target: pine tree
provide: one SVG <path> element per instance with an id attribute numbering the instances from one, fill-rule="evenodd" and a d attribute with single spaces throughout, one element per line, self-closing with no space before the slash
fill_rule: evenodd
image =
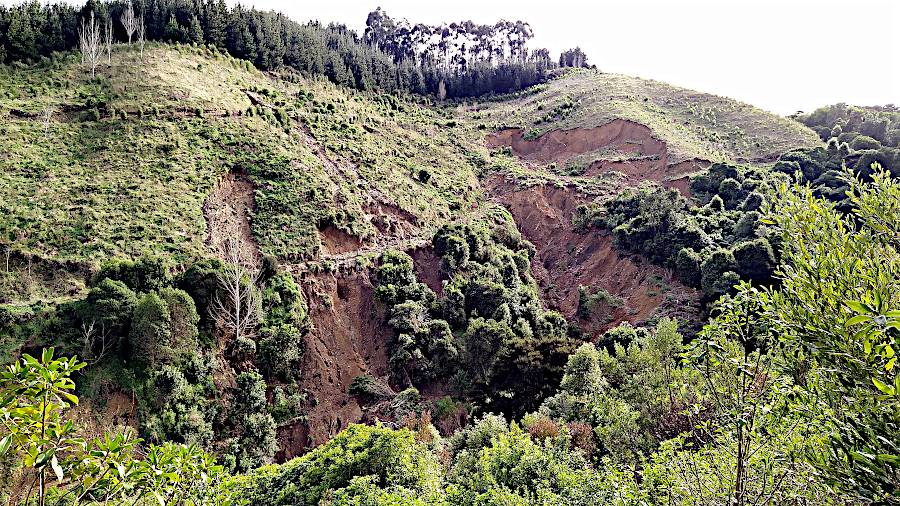
<path id="1" fill-rule="evenodd" d="M 195 15 L 191 18 L 189 30 L 188 34 L 190 42 L 197 44 L 204 44 L 204 34 L 198 17 Z"/>

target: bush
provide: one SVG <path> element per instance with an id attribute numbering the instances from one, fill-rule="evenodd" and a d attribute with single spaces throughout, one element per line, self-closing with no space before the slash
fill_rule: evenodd
<path id="1" fill-rule="evenodd" d="M 701 257 L 699 253 L 689 248 L 682 248 L 678 253 L 675 260 L 675 273 L 684 284 L 693 287 L 699 287 L 701 283 Z"/>
<path id="2" fill-rule="evenodd" d="M 736 273 L 738 265 L 732 252 L 726 250 L 720 249 L 715 251 L 701 263 L 701 288 L 704 294 L 707 299 L 716 299 L 723 294 L 728 293 L 739 278 Z"/>
<path id="3" fill-rule="evenodd" d="M 128 331 L 137 297 L 133 291 L 120 281 L 105 278 L 90 289 L 84 302 L 80 304 L 79 315 L 80 319 L 88 325 L 95 324 L 101 332 L 105 331 L 112 335 L 120 336 Z"/>
<path id="4" fill-rule="evenodd" d="M 166 344 L 174 357 L 188 356 L 194 353 L 198 347 L 198 329 L 199 317 L 193 300 L 185 291 L 170 287 L 164 287 L 159 292 L 159 296 L 165 303 L 169 312 L 169 319 L 170 335 Z"/>
<path id="5" fill-rule="evenodd" d="M 743 278 L 759 283 L 764 283 L 769 281 L 777 264 L 772 248 L 768 241 L 764 238 L 759 238 L 754 240 L 745 242 L 740 244 L 734 248 L 733 254 L 737 264 L 736 272 Z"/>
<path id="6" fill-rule="evenodd" d="M 261 328 L 257 347 L 257 357 L 261 367 L 269 377 L 278 377 L 286 380 L 299 377 L 300 373 L 299 367 L 301 362 L 303 351 L 303 339 L 298 328 L 289 324 L 277 324 L 277 325 Z"/>
<path id="7" fill-rule="evenodd" d="M 155 291 L 172 284 L 172 277 L 169 264 L 165 259 L 158 257 L 148 257 L 144 256 L 135 261 L 127 260 L 114 260 L 104 263 L 93 279 L 97 281 L 106 278 L 123 282 L 127 286 L 136 292 L 146 292 Z"/>
<path id="8" fill-rule="evenodd" d="M 369 374 L 356 376 L 351 382 L 348 389 L 348 394 L 357 396 L 367 401 L 380 400 L 386 399 L 394 397 L 394 392 L 385 384 Z"/>
<path id="9" fill-rule="evenodd" d="M 129 338 L 130 359 L 141 367 L 152 369 L 160 362 L 167 362 L 173 358 L 167 345 L 171 334 L 171 322 L 168 305 L 155 291 L 144 295 L 136 302 Z"/>
<path id="10" fill-rule="evenodd" d="M 351 484 L 354 477 L 368 476 L 382 487 L 403 487 L 418 495 L 436 493 L 440 486 L 441 470 L 434 456 L 422 445 L 416 442 L 413 433 L 407 429 L 394 430 L 379 426 L 354 425 L 349 426 L 327 442 L 301 457 L 288 462 L 273 470 L 263 468 L 248 477 L 249 485 L 243 494 L 249 503 L 260 506 L 317 505 L 324 499 L 329 491 L 340 491 Z"/>
<path id="11" fill-rule="evenodd" d="M 881 143 L 875 139 L 871 137 L 864 135 L 859 135 L 854 138 L 850 143 L 850 147 L 853 151 L 868 150 L 876 150 L 881 148 Z"/>

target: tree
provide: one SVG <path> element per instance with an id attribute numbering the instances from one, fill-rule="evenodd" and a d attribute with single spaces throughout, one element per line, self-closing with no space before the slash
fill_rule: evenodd
<path id="1" fill-rule="evenodd" d="M 219 272 L 219 290 L 216 294 L 213 303 L 214 311 L 222 325 L 230 332 L 235 341 L 254 336 L 259 323 L 261 310 L 258 284 L 259 272 L 250 265 L 246 248 L 238 239 L 229 239 L 223 244 L 221 252 L 225 261 L 223 268 Z"/>
<path id="2" fill-rule="evenodd" d="M 199 18 L 195 15 L 191 18 L 188 31 L 188 35 L 191 42 L 197 44 L 202 44 L 204 41 L 204 36 L 202 27 Z"/>
<path id="3" fill-rule="evenodd" d="M 86 25 L 84 17 L 79 32 L 80 48 L 82 56 L 82 63 L 87 65 L 91 70 L 91 76 L 95 77 L 95 69 L 99 62 L 102 49 L 100 26 L 99 20 L 95 20 L 94 12 L 90 11 L 90 21 Z"/>
<path id="4" fill-rule="evenodd" d="M 140 55 L 141 61 L 143 61 L 143 57 L 145 41 L 145 29 L 144 16 L 142 15 L 139 19 L 136 31 L 137 31 L 138 42 L 140 50 Z"/>
<path id="5" fill-rule="evenodd" d="M 0 419 L 4 430 L 0 439 L 0 455 L 11 453 L 21 458 L 26 470 L 34 472 L 35 476 L 29 487 L 25 498 L 27 502 L 37 484 L 38 504 L 44 506 L 47 492 L 47 473 L 51 470 L 59 481 L 65 477 L 60 462 L 80 446 L 81 440 L 76 437 L 71 423 L 63 419 L 62 412 L 79 401 L 72 393 L 75 387 L 70 375 L 86 365 L 73 358 L 66 360 L 54 360 L 54 348 L 44 349 L 39 360 L 27 354 L 0 375 Z"/>
<path id="6" fill-rule="evenodd" d="M 132 0 L 128 0 L 127 5 L 120 18 L 120 20 L 126 32 L 128 39 L 128 44 L 131 45 L 133 35 L 138 29 L 139 22 L 135 15 L 133 7 Z M 140 23 L 143 23 L 143 18 L 141 16 Z"/>
<path id="7" fill-rule="evenodd" d="M 782 287 L 768 292 L 765 300 L 768 322 L 778 333 L 786 349 L 788 372 L 797 378 L 799 397 L 796 410 L 810 417 L 825 417 L 823 435 L 830 449 L 826 452 L 809 452 L 808 458 L 832 484 L 847 484 L 863 502 L 896 502 L 900 488 L 900 367 L 896 367 L 900 335 L 900 199 L 900 184 L 876 163 L 870 185 L 847 172 L 844 179 L 850 186 L 849 199 L 854 216 L 843 215 L 833 204 L 815 196 L 809 186 L 782 186 L 768 215 L 782 239 L 783 264 L 776 273 Z"/>
<path id="8" fill-rule="evenodd" d="M 106 28 L 105 32 L 104 43 L 108 61 L 108 65 L 111 65 L 111 53 L 113 34 L 113 29 L 112 18 L 106 20 Z"/>

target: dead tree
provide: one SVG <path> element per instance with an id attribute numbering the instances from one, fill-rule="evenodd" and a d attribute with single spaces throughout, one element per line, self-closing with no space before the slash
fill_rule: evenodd
<path id="1" fill-rule="evenodd" d="M 243 338 L 252 338 L 255 334 L 255 330 L 260 320 L 261 302 L 258 286 L 259 276 L 259 271 L 247 260 L 248 254 L 240 241 L 236 238 L 226 241 L 220 251 L 226 264 L 219 274 L 219 289 L 213 304 L 213 309 L 220 322 L 236 340 Z"/>
<path id="2" fill-rule="evenodd" d="M 44 131 L 45 138 L 48 135 L 51 121 L 54 110 L 53 104 L 49 100 L 42 113 L 42 122 Z"/>
<path id="3" fill-rule="evenodd" d="M 129 0 L 126 8 L 120 18 L 120 20 L 125 30 L 128 37 L 128 44 L 131 44 L 133 35 L 137 29 L 137 19 L 134 12 L 132 1 Z"/>
<path id="4" fill-rule="evenodd" d="M 145 41 L 145 30 L 144 19 L 143 14 L 139 19 L 137 30 L 138 42 L 140 50 L 140 58 L 143 63 L 143 53 Z"/>
<path id="5" fill-rule="evenodd" d="M 111 52 L 113 33 L 113 29 L 112 18 L 108 18 L 106 23 L 105 42 L 104 40 L 108 61 L 108 65 L 111 65 Z"/>
<path id="6" fill-rule="evenodd" d="M 82 25 L 79 32 L 80 46 L 82 57 L 82 63 L 90 66 L 92 78 L 95 76 L 95 70 L 100 60 L 102 48 L 101 37 L 101 33 L 99 20 L 95 20 L 93 11 L 90 12 L 90 21 L 86 25 L 84 17 L 82 20 Z"/>

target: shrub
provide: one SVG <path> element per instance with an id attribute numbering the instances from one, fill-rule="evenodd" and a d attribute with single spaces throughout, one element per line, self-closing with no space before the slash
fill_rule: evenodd
<path id="1" fill-rule="evenodd" d="M 715 299 L 731 290 L 737 279 L 739 279 L 736 273 L 738 266 L 733 253 L 727 250 L 720 249 L 715 251 L 701 263 L 701 288 L 706 298 L 711 299 Z"/>
<path id="2" fill-rule="evenodd" d="M 173 357 L 167 345 L 171 334 L 171 322 L 168 305 L 155 291 L 143 295 L 136 303 L 130 332 L 128 340 L 131 360 L 140 366 L 153 369 L 157 363 L 168 361 Z"/>
<path id="3" fill-rule="evenodd" d="M 554 439 L 558 437 L 560 433 L 560 427 L 558 423 L 548 417 L 541 415 L 537 415 L 532 417 L 526 417 L 524 424 L 529 435 L 536 441 L 542 441 L 545 439 Z"/>
<path id="4" fill-rule="evenodd" d="M 608 318 L 613 308 L 619 308 L 623 306 L 624 302 L 622 298 L 611 294 L 604 289 L 598 287 L 594 293 L 590 293 L 585 286 L 579 286 L 579 297 L 577 310 L 577 314 L 583 318 L 589 318 L 593 316 L 599 316 L 604 319 Z"/>
<path id="5" fill-rule="evenodd" d="M 104 263 L 93 279 L 100 280 L 107 278 L 120 281 L 136 292 L 146 292 L 155 291 L 172 284 L 172 277 L 169 264 L 165 259 L 158 257 L 150 257 L 144 256 L 134 261 L 128 260 L 114 260 Z"/>
<path id="6" fill-rule="evenodd" d="M 394 392 L 385 384 L 369 374 L 357 376 L 352 380 L 347 392 L 351 395 L 358 396 L 367 401 L 387 399 L 395 396 Z"/>
<path id="7" fill-rule="evenodd" d="M 881 143 L 875 139 L 871 137 L 864 135 L 859 135 L 854 138 L 850 143 L 850 147 L 853 151 L 868 150 L 876 150 L 881 148 Z"/>
<path id="8" fill-rule="evenodd" d="M 165 303 L 169 312 L 169 322 L 170 332 L 169 339 L 165 344 L 169 347 L 169 351 L 174 357 L 191 355 L 198 349 L 198 329 L 199 317 L 193 300 L 185 291 L 170 287 L 164 287 L 159 292 L 159 296 Z"/>
<path id="9" fill-rule="evenodd" d="M 736 271 L 742 278 L 762 283 L 769 281 L 776 266 L 776 260 L 771 246 L 766 238 L 759 238 L 754 240 L 741 243 L 733 249 L 733 254 L 737 263 L 737 267 Z"/>
<path id="10" fill-rule="evenodd" d="M 88 325 L 94 324 L 99 327 L 98 331 L 120 336 L 128 330 L 137 299 L 136 294 L 121 281 L 105 278 L 90 289 L 85 300 L 80 306 L 79 315 L 80 319 Z"/>
<path id="11" fill-rule="evenodd" d="M 379 426 L 353 425 L 349 426 L 327 442 L 301 457 L 288 462 L 273 470 L 263 468 L 248 478 L 249 484 L 244 495 L 250 504 L 261 506 L 290 505 L 315 505 L 321 502 L 329 491 L 338 491 L 350 485 L 354 477 L 368 476 L 382 487 L 403 487 L 418 495 L 438 492 L 441 471 L 435 458 L 424 446 L 416 442 L 413 433 L 407 429 L 394 430 Z"/>
<path id="12" fill-rule="evenodd" d="M 684 284 L 693 287 L 699 287 L 701 283 L 701 257 L 699 253 L 689 248 L 682 248 L 678 253 L 675 260 L 675 273 Z"/>
<path id="13" fill-rule="evenodd" d="M 260 331 L 260 335 L 257 345 L 257 357 L 262 368 L 270 377 L 279 377 L 283 379 L 298 378 L 300 373 L 299 367 L 303 352 L 303 340 L 299 329 L 293 325 L 281 323 L 273 326 L 263 327 Z"/>

